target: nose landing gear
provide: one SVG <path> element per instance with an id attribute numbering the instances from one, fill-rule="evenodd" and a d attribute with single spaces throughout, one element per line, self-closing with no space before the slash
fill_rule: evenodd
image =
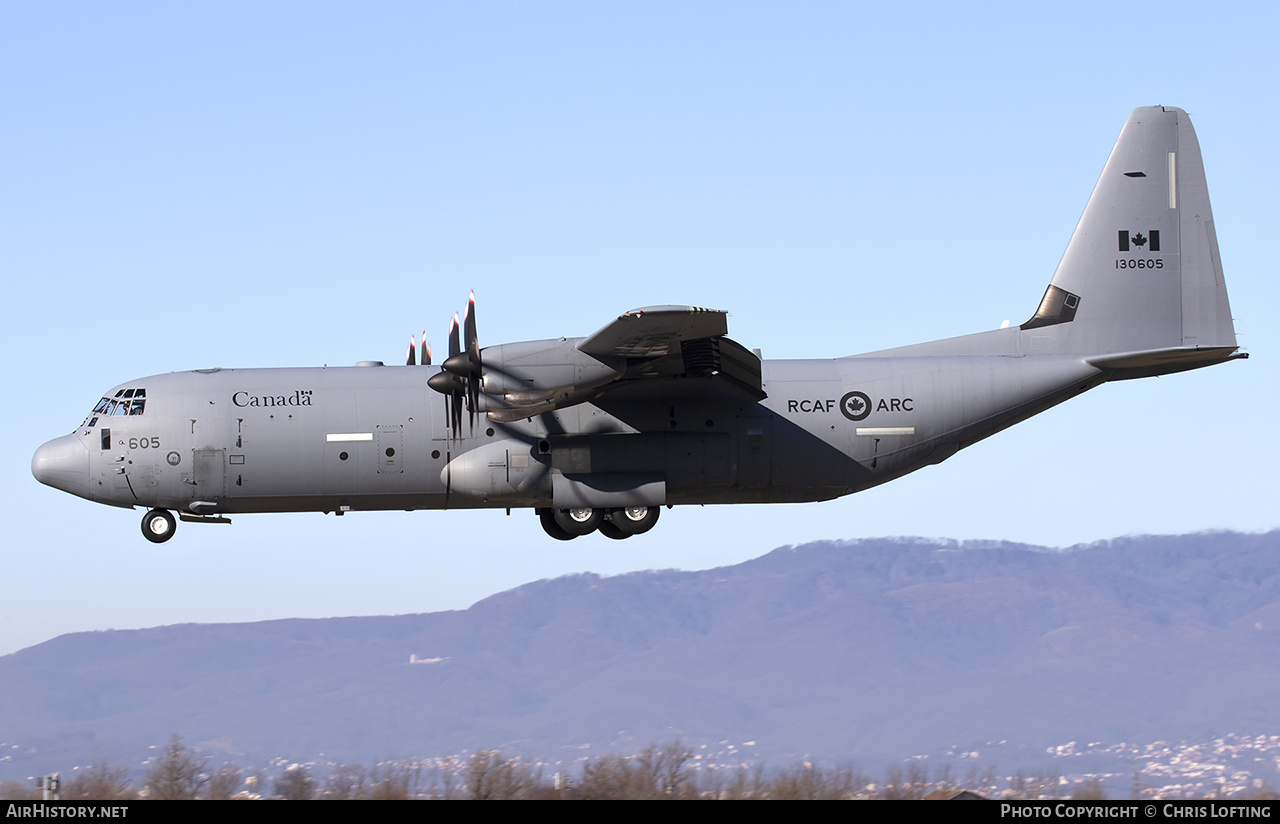
<path id="1" fill-rule="evenodd" d="M 173 515 L 165 509 L 153 509 L 146 513 L 142 519 L 141 530 L 144 536 L 153 543 L 163 543 L 172 537 L 176 529 L 176 521 Z"/>

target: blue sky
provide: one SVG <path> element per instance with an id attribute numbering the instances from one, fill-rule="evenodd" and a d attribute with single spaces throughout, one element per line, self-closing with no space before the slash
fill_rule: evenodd
<path id="1" fill-rule="evenodd" d="M 1277 165 L 1265 145 L 1276 132 L 1277 10 L 1261 4 L 1074 4 L 1057 10 L 1015 5 L 801 3 L 189 3 L 0 5 L 0 263 L 9 308 L 4 367 L 24 410 L 1 447 L 6 547 L 0 558 L 0 655 L 69 631 L 165 624 L 449 610 L 526 581 L 568 573 L 725 566 L 803 540 L 905 535 L 1012 540 L 1062 546 L 1133 533 L 1275 528 L 1277 329 L 1262 307 L 1274 306 Z M 729 309 L 732 337 L 775 358 L 838 356 L 987 329 L 1031 315 L 1129 110 L 1158 102 L 1188 109 L 1200 135 L 1238 337 L 1254 359 L 1183 375 L 1105 386 L 912 476 L 844 500 L 814 505 L 674 508 L 645 539 L 550 541 L 529 512 L 415 512 L 238 516 L 231 527 L 182 524 L 173 542 L 151 546 L 138 532 L 138 513 L 97 506 L 39 485 L 28 470 L 36 446 L 75 427 L 106 388 L 135 377 L 194 368 L 399 362 L 407 336 L 425 329 L 440 351 L 450 318 L 476 290 L 483 343 L 588 334 L 633 306 L 676 303 Z"/>

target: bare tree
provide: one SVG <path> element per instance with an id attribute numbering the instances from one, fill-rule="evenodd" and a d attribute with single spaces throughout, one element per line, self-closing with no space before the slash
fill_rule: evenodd
<path id="1" fill-rule="evenodd" d="M 997 770 L 995 763 L 981 768 L 975 763 L 969 769 L 964 780 L 964 788 L 980 795 L 990 797 L 994 796 L 999 781 L 996 774 Z"/>
<path id="2" fill-rule="evenodd" d="M 744 767 L 742 771 L 743 785 L 748 798 L 761 798 L 765 788 L 764 769 L 764 764 L 757 764 L 750 770 L 749 777 Z"/>
<path id="3" fill-rule="evenodd" d="M 853 771 L 849 769 L 839 770 L 826 770 L 816 765 L 806 762 L 800 767 L 780 772 L 766 792 L 768 798 L 783 800 L 833 800 L 853 797 L 855 780 Z"/>
<path id="4" fill-rule="evenodd" d="M 1037 797 L 1032 781 L 1021 768 L 1009 780 L 1009 784 L 1004 796 L 1005 798 L 1018 800 L 1033 799 Z"/>
<path id="5" fill-rule="evenodd" d="M 274 784 L 273 797 L 284 800 L 311 800 L 315 798 L 316 792 L 315 780 L 311 777 L 305 766 L 298 764 L 294 764 L 288 768 Z"/>
<path id="6" fill-rule="evenodd" d="M 261 768 L 257 768 L 251 774 L 244 778 L 245 789 L 250 797 L 260 799 L 266 797 L 268 780 L 266 771 Z"/>
<path id="7" fill-rule="evenodd" d="M 210 776 L 204 798 L 212 800 L 227 800 L 232 798 L 240 789 L 243 784 L 242 778 L 243 772 L 232 763 L 224 763 L 218 770 Z"/>
<path id="8" fill-rule="evenodd" d="M 1057 770 L 1050 767 L 1046 767 L 1028 777 L 1026 784 L 1026 799 L 1052 799 L 1061 796 L 1061 777 Z"/>
<path id="9" fill-rule="evenodd" d="M 609 754 L 588 759 L 583 763 L 581 777 L 577 785 L 577 797 L 593 800 L 617 800 L 650 798 L 651 787 L 632 787 L 632 772 L 625 757 Z"/>
<path id="10" fill-rule="evenodd" d="M 901 767 L 895 765 L 889 768 L 879 790 L 879 796 L 884 799 L 893 800 L 899 800 L 909 798 L 908 789 L 908 783 Z"/>
<path id="11" fill-rule="evenodd" d="M 732 777 L 715 796 L 724 800 L 744 800 L 761 798 L 765 791 L 765 782 L 763 776 L 763 765 L 758 764 L 749 770 L 746 765 L 741 765 L 734 770 Z"/>
<path id="12" fill-rule="evenodd" d="M 579 797 L 593 799 L 659 799 L 697 796 L 697 789 L 687 765 L 692 756 L 677 740 L 660 749 L 655 745 L 651 745 L 635 756 L 604 755 L 585 762 L 578 788 Z"/>
<path id="13" fill-rule="evenodd" d="M 1246 800 L 1266 800 L 1275 801 L 1280 799 L 1280 794 L 1273 785 L 1262 779 L 1254 779 L 1251 787 L 1244 790 L 1236 796 L 1237 799 Z"/>
<path id="14" fill-rule="evenodd" d="M 334 800 L 349 800 L 363 798 L 365 777 L 363 768 L 359 765 L 341 764 L 334 771 L 325 781 L 321 794 L 323 798 Z"/>
<path id="15" fill-rule="evenodd" d="M 533 773 L 532 766 L 519 759 L 507 759 L 495 751 L 478 751 L 472 757 L 466 766 L 466 784 L 469 797 L 476 800 L 508 800 L 528 797 L 537 786 L 538 782 Z"/>
<path id="16" fill-rule="evenodd" d="M 42 794 L 40 790 L 34 787 L 19 781 L 10 780 L 0 783 L 0 799 L 9 800 L 39 800 Z"/>
<path id="17" fill-rule="evenodd" d="M 192 751 L 183 746 L 181 736 L 173 734 L 163 754 L 146 773 L 146 789 L 149 798 L 164 800 L 187 800 L 196 798 L 209 778 L 203 773 L 207 759 L 196 757 Z"/>
<path id="18" fill-rule="evenodd" d="M 906 778 L 907 799 L 921 799 L 928 792 L 929 780 L 929 771 L 926 765 L 915 760 L 908 766 Z"/>
<path id="19" fill-rule="evenodd" d="M 456 800 L 459 796 L 459 789 L 457 785 L 457 774 L 452 764 L 445 766 L 437 764 L 433 773 L 430 797 L 442 800 Z"/>
<path id="20" fill-rule="evenodd" d="M 960 789 L 959 784 L 952 777 L 952 768 L 950 762 L 942 766 L 937 772 L 933 784 L 934 790 L 956 790 Z"/>
<path id="21" fill-rule="evenodd" d="M 71 779 L 63 782 L 61 796 L 63 800 L 125 800 L 134 798 L 138 795 L 136 789 L 131 786 L 127 778 L 128 768 L 123 766 L 113 767 L 103 760 L 94 764 Z"/>
<path id="22" fill-rule="evenodd" d="M 1105 787 L 1101 779 L 1096 777 L 1083 779 L 1075 784 L 1070 797 L 1074 800 L 1102 800 L 1106 799 Z"/>
<path id="23" fill-rule="evenodd" d="M 368 785 L 362 797 L 374 800 L 406 800 L 412 797 L 409 788 L 411 777 L 409 769 L 388 764 L 376 765 L 369 771 L 368 780 Z"/>
<path id="24" fill-rule="evenodd" d="M 680 797 L 685 789 L 693 786 L 692 774 L 686 767 L 693 754 L 678 741 L 673 741 L 660 751 L 651 746 L 641 753 L 642 761 L 653 766 L 649 767 L 655 780 L 655 788 L 663 795 L 670 797 Z M 696 797 L 696 786 L 692 792 Z"/>

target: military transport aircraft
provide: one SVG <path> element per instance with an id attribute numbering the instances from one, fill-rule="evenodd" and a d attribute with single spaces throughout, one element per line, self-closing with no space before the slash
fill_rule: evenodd
<path id="1" fill-rule="evenodd" d="M 663 305 L 632 310 L 588 336 L 479 347 L 474 299 L 450 328 L 448 359 L 434 367 L 423 336 L 421 366 L 413 337 L 404 367 L 367 362 L 344 368 L 206 369 L 141 378 L 108 390 L 76 431 L 40 446 L 31 465 L 38 481 L 86 499 L 124 508 L 148 507 L 141 532 L 154 543 L 172 538 L 176 520 L 226 523 L 231 513 L 533 507 L 548 535 L 565 540 L 597 531 L 617 540 L 650 530 L 664 505 L 819 501 L 854 493 L 946 459 L 961 449 L 1104 382 L 1167 374 L 1248 356 L 1238 352 L 1197 138 L 1185 111 L 1148 106 L 1130 114 L 1049 286 L 1031 317 L 1019 326 L 843 358 L 769 362 L 728 338 L 725 312 Z"/>

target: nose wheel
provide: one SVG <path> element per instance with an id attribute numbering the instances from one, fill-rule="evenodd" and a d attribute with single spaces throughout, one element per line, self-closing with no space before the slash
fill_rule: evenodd
<path id="1" fill-rule="evenodd" d="M 148 540 L 154 543 L 163 543 L 172 537 L 176 529 L 176 521 L 173 515 L 165 509 L 153 509 L 144 515 L 141 525 L 141 531 Z"/>

